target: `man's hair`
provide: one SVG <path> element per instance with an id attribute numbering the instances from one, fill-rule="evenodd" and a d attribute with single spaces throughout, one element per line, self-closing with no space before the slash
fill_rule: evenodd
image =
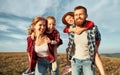
<path id="1" fill-rule="evenodd" d="M 83 6 L 78 6 L 74 8 L 74 11 L 78 9 L 84 9 L 86 14 L 87 14 L 87 9 Z"/>
<path id="2" fill-rule="evenodd" d="M 74 17 L 74 13 L 72 12 L 68 12 L 66 13 L 65 14 L 62 18 L 62 23 L 68 26 L 70 26 L 70 24 L 66 22 L 65 18 L 67 18 L 65 17 L 69 15 Z"/>

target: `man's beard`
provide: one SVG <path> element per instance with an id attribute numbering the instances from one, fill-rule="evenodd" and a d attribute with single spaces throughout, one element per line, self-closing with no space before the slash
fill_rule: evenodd
<path id="1" fill-rule="evenodd" d="M 84 22 L 86 21 L 75 21 L 75 25 L 82 27 L 84 26 Z"/>

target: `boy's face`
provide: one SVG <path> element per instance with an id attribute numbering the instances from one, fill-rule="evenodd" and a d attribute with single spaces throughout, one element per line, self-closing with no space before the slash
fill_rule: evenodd
<path id="1" fill-rule="evenodd" d="M 69 15 L 68 14 L 65 18 L 66 22 L 71 25 L 75 24 L 74 23 L 74 19 L 73 16 Z"/>
<path id="2" fill-rule="evenodd" d="M 48 26 L 47 24 L 48 28 L 49 31 L 53 31 L 55 29 L 56 21 L 53 19 L 49 19 L 47 20 L 48 22 Z"/>

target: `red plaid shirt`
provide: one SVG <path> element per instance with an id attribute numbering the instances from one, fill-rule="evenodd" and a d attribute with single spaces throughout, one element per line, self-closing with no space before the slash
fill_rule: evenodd
<path id="1" fill-rule="evenodd" d="M 60 40 L 60 34 L 58 30 L 56 29 L 54 29 L 53 32 L 49 33 L 48 31 L 47 36 L 51 39 L 49 40 L 54 40 L 58 43 L 54 45 L 51 44 L 52 48 L 52 49 L 51 53 L 53 54 L 54 57 L 54 54 L 53 47 L 57 45 L 58 46 L 62 44 L 63 43 L 61 38 Z"/>
<path id="2" fill-rule="evenodd" d="M 32 39 L 31 36 L 28 36 L 27 39 L 27 52 L 29 53 L 30 57 L 30 71 L 32 72 L 35 68 L 37 59 L 39 58 L 36 53 L 34 48 L 35 44 L 34 41 L 36 41 Z M 54 60 L 54 58 L 51 53 L 50 53 L 49 57 L 48 57 L 50 62 Z M 52 47 L 51 48 L 50 44 L 48 44 L 49 48 L 50 52 L 51 51 Z"/>

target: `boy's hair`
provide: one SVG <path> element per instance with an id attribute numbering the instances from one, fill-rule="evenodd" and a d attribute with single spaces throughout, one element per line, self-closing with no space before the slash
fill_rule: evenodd
<path id="1" fill-rule="evenodd" d="M 52 19 L 56 21 L 55 17 L 51 16 L 49 16 L 45 19 L 49 20 L 47 19 Z"/>
<path id="2" fill-rule="evenodd" d="M 67 23 L 65 19 L 67 15 L 68 16 L 69 15 L 74 17 L 74 13 L 72 12 L 67 12 L 67 14 L 66 12 L 62 18 L 62 23 L 65 25 L 70 26 L 72 24 Z"/>
<path id="3" fill-rule="evenodd" d="M 74 8 L 74 11 L 78 9 L 84 9 L 86 14 L 87 14 L 87 9 L 83 6 L 78 6 Z"/>

